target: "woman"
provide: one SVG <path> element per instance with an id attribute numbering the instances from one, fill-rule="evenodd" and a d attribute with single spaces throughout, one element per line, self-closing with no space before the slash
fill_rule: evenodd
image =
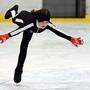
<path id="1" fill-rule="evenodd" d="M 80 38 L 75 38 L 67 35 L 55 29 L 55 26 L 53 25 L 52 24 L 50 21 L 51 16 L 49 10 L 47 9 L 42 9 L 35 11 L 34 10 L 30 12 L 26 11 L 20 11 L 22 12 L 18 13 L 18 5 L 15 5 L 15 6 L 8 10 L 5 15 L 5 19 L 13 18 L 12 19 L 13 23 L 17 24 L 19 27 L 15 30 L 13 30 L 13 31 L 3 35 L 0 35 L 0 39 L 2 44 L 3 42 L 11 37 L 12 37 L 19 34 L 19 33 L 23 32 L 23 36 L 20 48 L 20 54 L 19 52 L 18 62 L 15 70 L 14 77 L 14 81 L 15 83 L 19 83 L 21 80 L 21 76 L 23 71 L 23 67 L 27 52 L 28 45 L 33 35 L 33 33 L 40 33 L 47 29 L 51 31 L 57 35 L 68 40 L 73 44 L 76 46 L 81 45 L 82 45 L 82 41 L 84 41 Z"/>

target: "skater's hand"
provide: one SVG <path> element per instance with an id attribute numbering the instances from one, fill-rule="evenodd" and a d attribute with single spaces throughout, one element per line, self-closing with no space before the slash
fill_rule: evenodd
<path id="1" fill-rule="evenodd" d="M 1 44 L 6 41 L 9 37 L 9 34 L 2 34 L 4 35 L 0 35 L 0 42 Z"/>
<path id="2" fill-rule="evenodd" d="M 71 37 L 70 42 L 77 47 L 80 45 L 83 45 L 84 42 L 82 38 L 81 40 L 81 37 L 77 38 Z"/>

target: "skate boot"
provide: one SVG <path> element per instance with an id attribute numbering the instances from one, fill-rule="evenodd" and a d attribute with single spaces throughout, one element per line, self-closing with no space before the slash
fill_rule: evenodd
<path id="1" fill-rule="evenodd" d="M 12 17 L 13 18 L 18 12 L 18 5 L 16 5 L 14 6 L 6 12 L 5 17 L 5 19 L 8 19 Z"/>
<path id="2" fill-rule="evenodd" d="M 19 68 L 18 70 L 16 67 L 14 75 L 14 82 L 16 83 L 20 83 L 21 81 L 22 71 L 23 73 L 22 69 Z"/>

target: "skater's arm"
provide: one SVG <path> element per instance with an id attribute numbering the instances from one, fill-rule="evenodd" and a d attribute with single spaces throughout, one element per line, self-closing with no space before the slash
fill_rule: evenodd
<path id="1" fill-rule="evenodd" d="M 58 30 L 57 29 L 56 27 L 50 24 L 47 26 L 47 30 L 48 29 L 57 35 L 68 40 L 72 39 L 71 38 L 71 36 L 69 36 L 63 33 Z"/>
<path id="2" fill-rule="evenodd" d="M 21 28 L 21 27 L 17 29 L 10 32 L 11 33 L 5 33 L 7 34 L 0 35 L 0 42 L 2 43 L 11 37 L 18 35 L 20 33 L 26 31 L 24 30 L 28 30 L 28 29 L 33 27 L 34 25 L 32 24 L 34 23 L 30 24 Z M 33 33 L 33 32 L 32 31 L 32 33 Z"/>
<path id="3" fill-rule="evenodd" d="M 30 24 L 28 24 L 28 25 L 21 28 L 19 28 L 10 32 L 9 34 L 11 38 L 12 37 L 15 36 L 22 32 L 23 32 L 28 29 L 33 27 L 35 25 L 32 23 Z"/>
<path id="4" fill-rule="evenodd" d="M 53 32 L 57 35 L 68 40 L 74 45 L 77 47 L 79 46 L 77 45 L 82 45 L 84 41 L 83 42 L 83 38 L 82 40 L 81 37 L 76 38 L 71 36 L 69 36 L 57 30 L 56 27 L 49 24 L 47 27 L 47 29 L 48 29 Z"/>

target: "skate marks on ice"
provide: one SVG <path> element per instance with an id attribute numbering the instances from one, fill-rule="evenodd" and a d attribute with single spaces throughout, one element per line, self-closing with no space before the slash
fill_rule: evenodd
<path id="1" fill-rule="evenodd" d="M 51 69 L 47 70 L 43 69 L 45 70 L 40 70 L 39 72 L 37 71 L 30 73 L 32 74 L 27 73 L 22 76 L 24 76 L 23 81 L 23 85 L 28 85 L 29 87 L 29 85 L 33 88 L 31 89 L 38 90 L 89 90 L 90 88 L 90 77 L 89 79 L 90 72 L 88 70 L 84 70 L 70 69 L 65 69 L 67 70 L 63 69 L 61 70 L 57 69 L 53 70 L 55 69 L 49 70 Z"/>
<path id="2" fill-rule="evenodd" d="M 29 87 L 25 85 L 21 84 L 15 84 L 13 81 L 9 80 L 0 80 L 0 90 L 31 90 L 31 88 L 29 88 L 30 86 Z"/>
<path id="3" fill-rule="evenodd" d="M 9 82 L 10 83 L 6 82 L 8 83 L 4 83 L 0 85 L 0 90 L 90 90 L 90 82 L 65 82 L 61 83 L 63 82 L 59 83 L 44 83 L 40 82 L 38 83 L 32 82 L 34 83 L 26 82 L 19 84 L 13 84 Z M 53 87 L 54 84 L 55 87 Z"/>
<path id="4" fill-rule="evenodd" d="M 16 84 L 11 80 L 13 79 L 8 78 L 10 79 L 0 79 L 0 90 L 90 90 L 90 72 L 86 70 L 82 71 L 83 70 L 78 70 L 74 69 L 70 70 L 71 69 L 67 70 L 69 69 L 66 70 L 62 69 L 64 70 L 54 69 L 56 70 L 52 69 L 53 70 L 48 69 L 50 70 L 43 70 L 37 71 L 25 72 L 23 75 L 22 82 L 20 84 Z"/>
<path id="5" fill-rule="evenodd" d="M 57 90 L 62 89 L 63 90 L 67 89 L 68 90 L 68 89 L 67 85 L 66 85 L 62 83 L 57 83 L 56 87 L 53 87 L 52 84 L 56 85 L 53 83 L 49 83 L 35 82 L 26 82 L 18 84 L 16 84 L 12 82 L 11 82 L 4 81 L 0 83 L 0 90 Z"/>

